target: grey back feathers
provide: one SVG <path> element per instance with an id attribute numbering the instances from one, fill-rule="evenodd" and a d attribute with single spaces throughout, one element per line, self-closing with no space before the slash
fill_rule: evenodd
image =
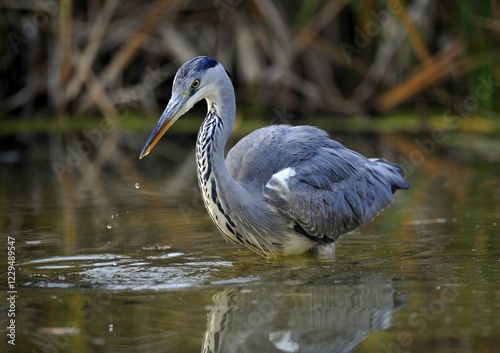
<path id="1" fill-rule="evenodd" d="M 320 243 L 330 243 L 343 234 L 352 230 L 369 221 L 392 203 L 394 190 L 408 188 L 402 169 L 381 159 L 369 159 L 329 138 L 325 131 L 309 126 L 297 126 L 277 125 L 257 130 L 246 137 L 228 153 L 226 160 L 229 171 L 236 181 L 246 184 L 262 192 L 268 202 L 281 212 L 283 216 L 295 221 L 295 231 Z M 272 175 L 288 167 L 293 168 L 294 174 L 287 181 L 287 187 L 265 187 L 269 182 L 273 183 Z"/>

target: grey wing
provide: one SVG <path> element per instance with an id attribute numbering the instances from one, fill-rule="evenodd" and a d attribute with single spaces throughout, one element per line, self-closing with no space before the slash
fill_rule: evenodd
<path id="1" fill-rule="evenodd" d="M 371 220 L 381 211 L 392 203 L 395 190 L 410 187 L 404 179 L 404 171 L 399 167 L 380 159 L 368 159 L 329 138 L 325 131 L 311 126 L 302 126 L 274 125 L 255 131 L 241 140 L 228 154 L 226 161 L 228 170 L 235 180 L 254 190 L 263 192 L 265 200 L 279 212 L 284 219 L 293 222 L 296 231 L 320 243 L 327 243 Z"/>
<path id="2" fill-rule="evenodd" d="M 226 158 L 226 164 L 229 172 L 236 181 L 248 185 L 262 189 L 272 176 L 274 174 L 287 167 L 294 166 L 298 164 L 305 159 L 310 158 L 321 144 L 325 142 L 338 144 L 338 147 L 342 145 L 330 139 L 325 131 L 311 126 L 304 126 L 274 125 L 256 130 L 239 141 L 229 152 Z"/>
<path id="3" fill-rule="evenodd" d="M 380 159 L 368 159 L 361 155 L 342 146 L 319 147 L 311 157 L 303 160 L 293 167 L 287 168 L 273 175 L 265 187 L 265 195 L 269 203 L 284 216 L 294 222 L 294 230 L 320 243 L 331 243 L 341 235 L 354 229 L 369 221 L 392 203 L 395 190 L 410 187 L 404 179 L 404 171 L 397 166 Z"/>

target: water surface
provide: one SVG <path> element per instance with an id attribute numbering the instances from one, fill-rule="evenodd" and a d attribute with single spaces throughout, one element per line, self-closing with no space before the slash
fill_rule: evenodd
<path id="1" fill-rule="evenodd" d="M 11 352 L 338 352 L 497 352 L 500 348 L 500 253 L 499 231 L 500 213 L 500 180 L 498 176 L 498 161 L 447 151 L 428 156 L 410 171 L 411 190 L 398 193 L 394 205 L 366 226 L 340 239 L 335 259 L 328 261 L 308 256 L 270 260 L 224 242 L 205 211 L 195 181 L 192 137 L 189 143 L 174 138 L 164 141 L 143 161 L 136 159 L 145 136 L 110 134 L 99 144 L 85 150 L 82 136 L 55 135 L 32 138 L 26 148 L 3 154 L 0 175 L 0 232 L 5 240 L 0 260 L 7 262 L 7 237 L 15 238 L 16 260 L 16 346 L 7 344 L 7 312 L 2 310 L 3 346 Z M 408 157 L 390 146 L 390 136 L 343 136 L 342 142 L 370 156 L 381 156 L 397 161 Z M 8 280 L 3 276 L 1 286 L 6 293 Z"/>

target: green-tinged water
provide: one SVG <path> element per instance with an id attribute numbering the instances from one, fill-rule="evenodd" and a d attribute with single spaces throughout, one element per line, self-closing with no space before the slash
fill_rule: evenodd
<path id="1" fill-rule="evenodd" d="M 204 210 L 195 179 L 192 136 L 183 141 L 168 135 L 143 161 L 137 158 L 146 136 L 114 133 L 104 134 L 57 135 L 21 138 L 18 146 L 0 154 L 0 219 L 2 275 L 0 286 L 4 298 L 2 302 L 0 351 L 37 353 L 68 352 L 311 352 L 500 352 L 500 187 L 498 150 L 480 154 L 460 147 L 440 148 L 408 147 L 415 137 L 390 135 L 334 136 L 346 145 L 370 156 L 380 156 L 407 165 L 411 190 L 398 192 L 395 203 L 369 224 L 339 240 L 334 261 L 326 261 L 307 256 L 268 261 L 247 250 L 236 248 L 224 241 Z M 15 281 L 7 264 L 15 257 Z M 470 145 L 462 136 L 460 144 Z"/>

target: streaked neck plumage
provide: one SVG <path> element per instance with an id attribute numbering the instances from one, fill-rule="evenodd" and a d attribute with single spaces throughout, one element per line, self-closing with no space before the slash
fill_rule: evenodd
<path id="1" fill-rule="evenodd" d="M 224 76 L 213 85 L 213 90 L 205 96 L 208 104 L 208 113 L 199 131 L 196 146 L 197 174 L 202 195 L 208 212 L 226 240 L 251 247 L 255 251 L 264 256 L 273 255 L 276 248 L 266 231 L 277 227 L 271 223 L 277 220 L 270 215 L 266 202 L 261 202 L 262 196 L 256 190 L 250 191 L 247 185 L 241 184 L 234 179 L 229 172 L 225 161 L 224 150 L 233 128 L 236 110 L 234 90 L 232 84 L 227 75 L 219 75 L 218 77 Z"/>
<path id="2" fill-rule="evenodd" d="M 214 91 L 206 98 L 208 105 L 208 111 L 204 121 L 199 131 L 196 146 L 197 174 L 205 205 L 214 222 L 227 238 L 234 241 L 236 236 L 235 225 L 229 214 L 230 210 L 230 205 L 224 203 L 238 195 L 243 196 L 243 189 L 232 177 L 228 171 L 225 161 L 224 150 L 233 128 L 236 109 L 234 90 L 227 75 L 216 85 Z"/>
<path id="3" fill-rule="evenodd" d="M 234 89 L 230 80 L 227 76 L 221 77 L 218 83 L 213 85 L 214 89 L 207 95 L 206 99 L 208 107 L 208 111 L 198 133 L 196 151 L 198 175 L 200 186 L 204 186 L 209 178 L 215 177 L 217 181 L 224 183 L 218 185 L 227 185 L 235 182 L 228 172 L 225 162 L 224 153 L 225 146 L 231 134 L 233 128 L 236 110 Z"/>

